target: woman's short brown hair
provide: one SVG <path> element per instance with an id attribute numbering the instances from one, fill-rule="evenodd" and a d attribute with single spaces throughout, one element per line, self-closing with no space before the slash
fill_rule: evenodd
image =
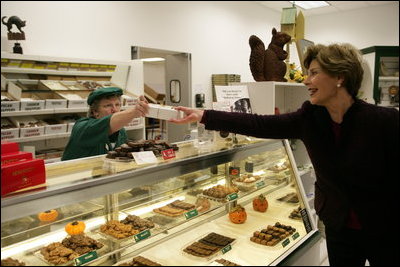
<path id="1" fill-rule="evenodd" d="M 305 67 L 308 69 L 312 60 L 316 60 L 322 68 L 322 70 L 332 76 L 344 76 L 344 86 L 352 97 L 356 98 L 362 83 L 364 71 L 362 65 L 362 57 L 360 51 L 352 45 L 347 43 L 343 44 L 332 44 L 327 46 L 319 44 L 308 47 L 303 62 Z"/>

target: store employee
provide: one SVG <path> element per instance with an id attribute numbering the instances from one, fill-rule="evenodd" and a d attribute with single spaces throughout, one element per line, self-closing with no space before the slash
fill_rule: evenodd
<path id="1" fill-rule="evenodd" d="M 144 97 L 140 96 L 138 103 L 133 107 L 120 112 L 121 106 L 121 96 L 123 92 L 120 88 L 114 87 L 106 87 L 91 92 L 87 100 L 89 106 L 88 117 L 82 118 L 76 121 L 72 130 L 70 138 L 63 154 L 62 160 L 68 160 L 105 154 L 109 151 L 113 151 L 115 147 L 119 146 L 127 141 L 127 136 L 124 127 L 134 119 L 145 115 L 148 111 L 148 104 Z"/>

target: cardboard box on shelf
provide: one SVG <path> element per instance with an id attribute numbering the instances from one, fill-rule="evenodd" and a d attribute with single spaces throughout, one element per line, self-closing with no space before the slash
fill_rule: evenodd
<path id="1" fill-rule="evenodd" d="M 91 91 L 87 90 L 86 91 L 82 90 L 67 90 L 65 91 L 57 91 L 59 92 L 56 92 L 64 98 L 68 100 L 68 105 L 67 103 L 68 108 L 77 108 L 88 107 L 87 102 L 87 98 Z"/>
<path id="2" fill-rule="evenodd" d="M 22 63 L 22 60 L 13 59 L 9 59 L 9 61 L 7 67 L 18 68 L 19 68 L 21 63 Z"/>
<path id="3" fill-rule="evenodd" d="M 31 116 L 20 116 L 18 117 L 10 117 L 10 119 L 19 129 L 20 127 L 20 138 L 27 137 L 40 136 L 44 135 L 44 129 L 45 123 Z"/>
<path id="4" fill-rule="evenodd" d="M 41 99 L 45 100 L 45 109 L 60 109 L 67 108 L 67 100 L 55 92 L 51 91 L 44 91 L 42 92 L 36 92 L 36 95 Z"/>
<path id="5" fill-rule="evenodd" d="M 44 126 L 40 126 L 36 127 L 31 127 L 21 128 L 20 131 L 20 137 L 23 138 L 38 136 L 43 136 L 44 134 Z"/>
<path id="6" fill-rule="evenodd" d="M 138 96 L 134 95 L 136 94 L 131 93 L 128 91 L 124 90 L 123 95 L 121 97 L 122 106 L 133 106 L 137 103 L 138 99 Z"/>
<path id="7" fill-rule="evenodd" d="M 1 112 L 6 112 L 19 111 L 20 109 L 20 101 L 19 101 L 12 96 L 12 95 L 7 92 L 1 91 Z"/>
<path id="8" fill-rule="evenodd" d="M 61 90 L 68 90 L 60 81 L 48 80 L 40 80 L 39 83 L 38 88 L 40 89 L 56 91 Z"/>
<path id="9" fill-rule="evenodd" d="M 66 133 L 67 131 L 67 124 L 65 124 L 55 118 L 44 118 L 43 121 L 48 125 L 45 125 L 45 135 L 57 134 L 62 133 Z"/>
<path id="10" fill-rule="evenodd" d="M 2 129 L 1 132 L 1 141 L 7 140 L 11 140 L 14 139 L 19 138 L 20 134 L 20 129 L 18 128 L 11 128 L 9 129 Z"/>
<path id="11" fill-rule="evenodd" d="M 21 102 L 21 107 L 20 105 L 21 110 L 27 110 L 25 111 L 32 110 L 41 110 L 45 108 L 45 100 L 41 100 L 41 99 L 37 94 L 33 93 L 26 92 L 22 92 L 20 100 Z"/>
<path id="12" fill-rule="evenodd" d="M 63 71 L 67 71 L 69 69 L 70 63 L 66 62 L 59 62 L 58 70 Z"/>
<path id="13" fill-rule="evenodd" d="M 2 141 L 12 139 L 19 138 L 20 131 L 9 119 L 5 118 L 1 118 L 1 139 Z M 9 150 L 11 149 L 7 149 L 7 146 L 14 146 L 12 145 L 5 145 L 4 149 L 3 147 L 3 143 L 2 142 L 1 153 L 6 153 L 13 152 Z M 14 143 L 9 143 L 12 144 L 16 144 Z M 17 149 L 16 151 L 18 151 L 18 146 Z M 4 151 L 2 150 L 5 149 Z"/>
<path id="14" fill-rule="evenodd" d="M 69 71 L 79 71 L 80 65 L 79 63 L 69 63 Z"/>
<path id="15" fill-rule="evenodd" d="M 9 83 L 9 88 L 15 86 L 19 88 L 22 91 L 40 90 L 39 87 L 39 82 L 38 80 L 22 79 L 18 79 L 15 83 L 11 81 Z M 46 90 L 48 90 L 47 88 Z"/>
<path id="16" fill-rule="evenodd" d="M 33 68 L 33 67 L 35 63 L 34 61 L 27 60 L 23 60 L 20 65 L 20 68 Z"/>
<path id="17" fill-rule="evenodd" d="M 66 81 L 68 80 L 64 80 L 60 83 L 64 86 L 69 90 L 86 90 L 88 89 L 75 80 L 71 81 L 73 80 Z"/>
<path id="18" fill-rule="evenodd" d="M 58 62 L 47 62 L 47 64 L 46 69 L 55 70 L 59 69 L 58 68 L 59 64 Z"/>

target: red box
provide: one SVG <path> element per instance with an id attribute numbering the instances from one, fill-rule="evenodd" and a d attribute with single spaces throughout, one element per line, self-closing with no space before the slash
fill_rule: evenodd
<path id="1" fill-rule="evenodd" d="M 3 196 L 9 193 L 17 191 L 23 189 L 46 183 L 45 167 L 44 160 L 40 159 L 34 159 L 32 160 L 12 163 L 2 166 L 1 167 L 1 195 Z"/>
<path id="2" fill-rule="evenodd" d="M 18 143 L 12 142 L 1 142 L 1 154 L 12 153 L 14 153 L 19 151 L 19 147 Z"/>
<path id="3" fill-rule="evenodd" d="M 23 161 L 32 160 L 32 153 L 28 152 L 20 151 L 21 152 L 17 152 L 4 154 L 1 155 L 1 165 L 9 164 L 11 163 Z"/>

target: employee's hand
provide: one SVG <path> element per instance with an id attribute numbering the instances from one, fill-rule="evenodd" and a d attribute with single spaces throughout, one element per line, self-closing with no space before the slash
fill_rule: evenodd
<path id="1" fill-rule="evenodd" d="M 149 106 L 147 101 L 143 95 L 142 94 L 139 98 L 137 103 L 135 107 L 135 112 L 137 116 L 135 117 L 144 117 L 147 113 L 148 115 L 149 110 Z"/>
<path id="2" fill-rule="evenodd" d="M 184 112 L 186 116 L 184 118 L 180 119 L 173 119 L 167 120 L 170 122 L 172 122 L 178 124 L 182 124 L 201 121 L 202 117 L 203 117 L 204 111 L 199 109 L 194 109 L 186 107 L 179 106 L 174 108 L 176 109 L 176 110 Z"/>

